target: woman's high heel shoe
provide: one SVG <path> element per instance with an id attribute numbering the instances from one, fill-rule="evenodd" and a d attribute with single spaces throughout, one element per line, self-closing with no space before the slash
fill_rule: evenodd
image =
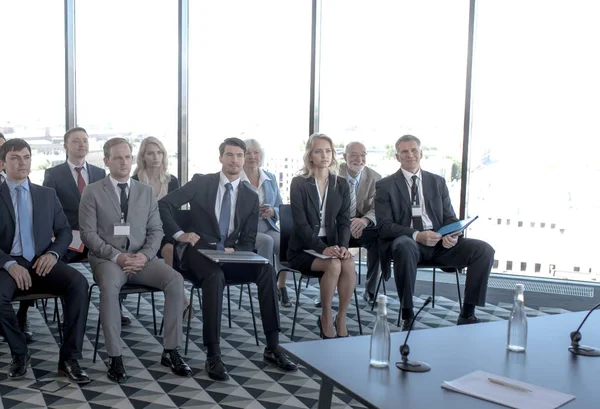
<path id="1" fill-rule="evenodd" d="M 321 334 L 319 334 L 322 339 L 333 339 L 336 337 L 329 337 L 325 335 L 322 327 L 321 320 L 321 316 L 317 317 L 317 323 L 320 333 Z"/>
<path id="2" fill-rule="evenodd" d="M 339 335 L 339 332 L 337 326 L 337 314 L 336 317 L 334 319 L 334 327 L 336 331 L 336 338 L 348 337 L 349 335 L 349 333 L 347 327 L 346 325 L 346 335 L 343 336 Z"/>

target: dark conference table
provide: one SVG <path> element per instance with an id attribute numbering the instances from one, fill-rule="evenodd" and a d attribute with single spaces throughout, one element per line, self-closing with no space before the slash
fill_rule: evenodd
<path id="1" fill-rule="evenodd" d="M 368 407 L 385 408 L 484 408 L 501 408 L 502 406 L 441 388 L 442 382 L 453 380 L 476 370 L 481 370 L 545 387 L 576 396 L 574 400 L 562 407 L 566 409 L 600 407 L 600 357 L 575 356 L 568 351 L 570 343 L 569 332 L 575 331 L 588 311 L 532 318 L 528 319 L 528 341 L 526 353 L 510 353 L 506 351 L 507 321 L 502 321 L 470 325 L 418 330 L 411 333 L 408 343 L 411 349 L 409 359 L 423 361 L 431 365 L 431 371 L 424 373 L 406 373 L 396 368 L 395 363 L 400 360 L 399 348 L 407 333 L 396 332 L 391 334 L 391 361 L 389 369 L 378 369 L 369 367 L 370 335 L 354 337 L 282 344 L 284 349 L 322 378 L 318 408 L 330 408 L 333 385 Z M 600 347 L 600 311 L 594 311 L 581 330 L 582 338 L 581 345 Z"/>

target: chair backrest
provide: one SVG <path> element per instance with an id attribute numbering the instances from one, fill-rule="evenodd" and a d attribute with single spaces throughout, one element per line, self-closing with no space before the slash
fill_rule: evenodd
<path id="1" fill-rule="evenodd" d="M 280 234 L 280 245 L 279 256 L 280 262 L 287 262 L 287 251 L 290 238 L 293 231 L 294 225 L 292 212 L 291 205 L 287 204 L 283 204 L 279 206 Z"/>

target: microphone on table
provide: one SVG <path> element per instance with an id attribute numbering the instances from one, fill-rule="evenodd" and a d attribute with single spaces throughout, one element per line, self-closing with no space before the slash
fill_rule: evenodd
<path id="1" fill-rule="evenodd" d="M 589 356 L 593 356 L 597 357 L 600 356 L 600 349 L 592 347 L 578 344 L 580 340 L 581 342 L 582 336 L 580 330 L 587 319 L 594 310 L 600 307 L 600 303 L 592 308 L 585 317 L 580 325 L 576 331 L 570 333 L 571 344 L 569 348 L 570 352 L 576 355 Z"/>
<path id="2" fill-rule="evenodd" d="M 401 357 L 401 361 L 396 363 L 396 367 L 404 371 L 411 372 L 427 372 L 432 368 L 427 363 L 419 361 L 414 361 L 408 360 L 408 356 L 410 352 L 410 348 L 407 343 L 407 341 L 412 330 L 415 321 L 420 312 L 432 301 L 432 297 L 430 295 L 425 301 L 422 307 L 418 310 L 417 314 L 413 317 L 406 337 L 404 343 L 400 348 Z"/>

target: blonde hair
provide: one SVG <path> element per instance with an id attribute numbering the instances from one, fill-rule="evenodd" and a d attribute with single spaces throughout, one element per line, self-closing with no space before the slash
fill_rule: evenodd
<path id="1" fill-rule="evenodd" d="M 338 170 L 338 163 L 336 157 L 336 152 L 334 144 L 331 138 L 325 134 L 316 133 L 310 136 L 306 144 L 305 151 L 303 157 L 303 161 L 304 165 L 300 172 L 300 176 L 307 178 L 314 177 L 313 166 L 310 160 L 310 156 L 314 148 L 315 143 L 319 139 L 326 140 L 330 144 L 332 151 L 332 160 L 329 169 L 330 174 L 336 175 Z"/>
<path id="2" fill-rule="evenodd" d="M 168 171 L 168 156 L 165 148 L 162 142 L 155 137 L 150 136 L 142 140 L 137 156 L 136 163 L 136 168 L 133 175 L 138 175 L 139 180 L 148 183 L 148 180 L 146 176 L 146 172 L 147 166 L 144 157 L 149 143 L 156 144 L 163 154 L 163 158 L 161 166 L 160 181 L 163 184 L 168 184 L 170 180 L 170 175 Z"/>

